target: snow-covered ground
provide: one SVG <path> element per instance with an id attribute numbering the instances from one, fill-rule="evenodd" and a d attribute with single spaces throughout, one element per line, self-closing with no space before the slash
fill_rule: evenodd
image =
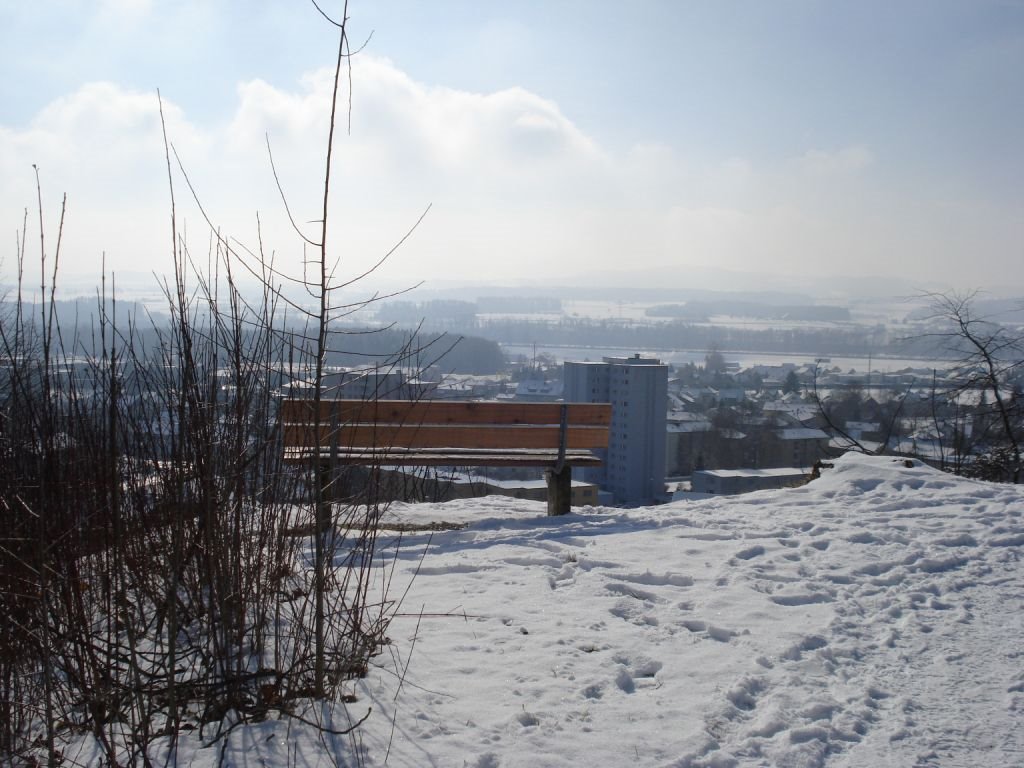
<path id="1" fill-rule="evenodd" d="M 400 549 L 384 548 L 380 574 L 393 573 L 390 592 L 397 597 L 412 583 L 389 633 L 393 641 L 355 690 L 348 716 L 358 719 L 372 709 L 356 740 L 313 741 L 294 723 L 270 722 L 232 732 L 222 753 L 227 765 L 267 765 L 473 766 L 481 768 L 528 766 L 1019 766 L 1024 764 L 1024 498 L 1021 488 L 958 479 L 913 462 L 850 454 L 806 487 L 631 510 L 594 508 L 563 518 L 546 518 L 542 504 L 496 498 L 394 508 L 397 520 L 469 522 L 467 529 L 403 535 Z M 183 743 L 178 761 L 216 764 L 222 745 L 196 750 Z"/>

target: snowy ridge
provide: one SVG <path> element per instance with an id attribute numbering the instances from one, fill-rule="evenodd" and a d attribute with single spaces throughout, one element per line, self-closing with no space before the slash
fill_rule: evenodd
<path id="1" fill-rule="evenodd" d="M 745 766 L 1024 766 L 1024 496 L 1020 488 L 963 480 L 902 459 L 850 455 L 805 487 L 634 510 L 589 509 L 562 519 L 545 518 L 542 504 L 495 498 L 397 508 L 397 519 L 475 521 L 463 530 L 403 535 L 401 547 L 383 552 L 381 575 L 394 571 L 390 591 L 399 595 L 418 569 L 390 635 L 393 641 L 355 691 L 348 715 L 357 719 L 373 708 L 356 741 L 327 747 L 280 721 L 233 732 L 223 754 L 228 765 L 353 763 L 357 757 L 369 766 L 659 766 L 682 768 Z M 178 761 L 212 762 L 219 752 L 183 748 Z"/>

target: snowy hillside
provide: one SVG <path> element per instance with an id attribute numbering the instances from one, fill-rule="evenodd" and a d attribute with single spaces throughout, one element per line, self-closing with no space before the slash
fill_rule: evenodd
<path id="1" fill-rule="evenodd" d="M 391 593 L 400 596 L 413 573 L 419 570 L 390 633 L 393 642 L 354 691 L 351 718 L 373 711 L 359 732 L 361 759 L 370 766 L 771 766 L 1024 766 L 1024 496 L 1020 488 L 962 480 L 904 460 L 847 455 L 821 478 L 800 488 L 635 510 L 593 509 L 561 519 L 545 518 L 542 505 L 497 498 L 394 509 L 397 519 L 472 522 L 466 529 L 404 535 L 397 557 Z M 306 741 L 295 725 L 275 722 L 232 732 L 224 756 L 231 765 L 354 763 L 352 744 Z M 183 744 L 179 760 L 214 764 L 220 748 L 192 750 Z"/>

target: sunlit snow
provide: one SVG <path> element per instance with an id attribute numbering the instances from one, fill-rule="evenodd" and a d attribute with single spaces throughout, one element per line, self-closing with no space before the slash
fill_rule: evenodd
<path id="1" fill-rule="evenodd" d="M 355 738 L 315 740 L 301 724 L 273 720 L 231 732 L 223 754 L 227 765 L 475 766 L 481 768 L 528 766 L 1024 766 L 1024 495 L 1019 487 L 962 480 L 905 459 L 848 455 L 805 487 L 632 510 L 594 508 L 563 518 L 546 518 L 542 504 L 495 498 L 395 507 L 388 522 L 441 521 L 470 524 L 462 530 L 404 533 L 397 551 L 388 533 L 379 571 L 398 599 L 416 573 L 389 633 L 393 643 L 378 656 L 367 678 L 355 684 L 346 716 L 356 720 L 372 710 Z M 207 747 L 185 738 L 177 762 L 215 765 L 223 745 Z M 335 728 L 347 722 L 335 712 Z"/>

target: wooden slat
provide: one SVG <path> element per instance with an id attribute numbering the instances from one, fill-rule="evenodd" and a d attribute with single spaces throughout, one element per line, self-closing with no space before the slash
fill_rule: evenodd
<path id="1" fill-rule="evenodd" d="M 393 451 L 340 451 L 335 458 L 339 464 L 394 466 L 477 466 L 501 467 L 522 466 L 541 466 L 554 467 L 558 461 L 557 451 L 524 452 L 518 453 L 502 450 L 453 452 L 416 450 L 404 451 L 399 450 Z M 331 459 L 330 451 L 322 449 L 290 448 L 285 450 L 284 458 L 287 463 L 304 463 L 312 459 L 326 461 Z M 588 451 L 566 453 L 565 464 L 571 466 L 600 466 L 603 460 Z"/>
<path id="2" fill-rule="evenodd" d="M 474 425 L 393 425 L 383 424 L 374 426 L 360 425 L 339 427 L 335 441 L 339 448 L 366 447 L 505 449 L 558 449 L 560 431 L 558 426 L 520 426 L 492 425 L 485 427 Z M 330 424 L 321 425 L 319 437 L 315 435 L 311 425 L 285 423 L 283 430 L 283 442 L 286 447 L 314 447 L 329 448 L 333 441 Z M 608 431 L 606 427 L 570 427 L 566 431 L 566 448 L 572 450 L 608 447 Z"/>
<path id="3" fill-rule="evenodd" d="M 397 400 L 324 400 L 320 402 L 321 421 L 328 424 L 334 418 L 340 423 L 429 424 L 433 425 L 494 424 L 517 425 L 560 424 L 561 403 L 540 403 L 428 400 L 415 401 Z M 568 403 L 568 421 L 569 425 L 608 426 L 611 420 L 611 406 L 607 403 Z M 312 400 L 284 400 L 281 405 L 281 419 L 285 422 L 313 422 L 314 404 Z"/>

